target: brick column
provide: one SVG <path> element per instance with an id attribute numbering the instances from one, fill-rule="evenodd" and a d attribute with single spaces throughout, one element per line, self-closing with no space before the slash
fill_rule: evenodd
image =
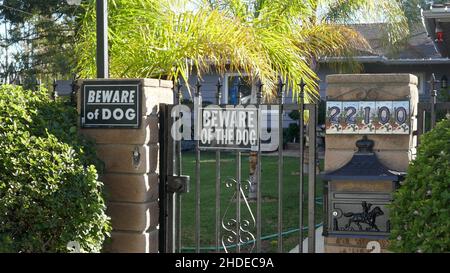
<path id="1" fill-rule="evenodd" d="M 381 163 L 392 170 L 401 171 L 406 171 L 409 164 L 416 152 L 417 138 L 413 133 L 418 128 L 416 119 L 418 102 L 417 77 L 410 74 L 341 74 L 327 76 L 327 101 L 410 101 L 411 122 L 409 134 L 368 134 L 369 138 L 374 141 L 373 150 Z M 330 172 L 339 169 L 349 162 L 357 150 L 355 143 L 363 136 L 360 134 L 326 134 L 325 172 Z M 342 235 L 325 237 L 325 252 L 358 253 L 369 252 L 367 244 L 372 241 L 379 242 L 380 252 L 387 252 L 389 241 L 385 238 L 369 237 L 355 233 L 351 236 Z M 346 181 L 333 184 L 342 188 L 349 192 L 356 192 L 367 193 L 380 192 L 391 193 L 393 189 L 391 182 L 355 181 Z"/>
<path id="2" fill-rule="evenodd" d="M 159 149 L 158 145 L 159 135 L 159 125 L 158 112 L 160 103 L 173 104 L 173 86 L 171 81 L 152 79 L 141 79 L 142 91 L 142 114 L 141 127 L 137 129 L 79 129 L 81 133 L 95 141 L 98 156 L 104 163 L 105 169 L 100 179 L 105 185 L 107 196 L 107 213 L 111 218 L 113 228 L 111 242 L 105 246 L 105 252 L 139 252 L 143 253 L 158 252 L 158 232 L 157 228 L 159 217 L 158 194 L 159 196 L 158 183 Z M 80 103 L 80 92 L 78 92 L 78 106 Z M 81 80 L 77 86 L 81 86 Z"/>

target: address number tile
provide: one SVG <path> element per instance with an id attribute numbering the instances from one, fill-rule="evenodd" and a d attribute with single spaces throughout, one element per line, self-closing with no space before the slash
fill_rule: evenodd
<path id="1" fill-rule="evenodd" d="M 358 116 L 359 102 L 357 101 L 347 101 L 342 103 L 342 116 L 341 120 L 342 132 L 344 134 L 358 134 L 359 132 L 358 124 L 357 119 L 358 121 Z"/>
<path id="2" fill-rule="evenodd" d="M 392 113 L 393 125 L 392 132 L 395 134 L 409 134 L 410 130 L 410 118 L 409 120 L 410 115 L 409 102 L 407 101 L 394 101 L 393 104 L 393 115 Z"/>
<path id="3" fill-rule="evenodd" d="M 376 110 L 377 114 L 374 120 L 375 130 L 376 134 L 392 134 L 393 124 L 394 126 L 393 113 L 393 111 L 394 113 L 392 101 L 377 101 L 376 104 Z"/>
<path id="4" fill-rule="evenodd" d="M 375 127 L 374 120 L 376 119 L 377 115 L 376 109 L 376 105 L 375 101 L 359 101 L 359 106 L 357 118 L 357 122 L 360 134 L 374 134 L 375 132 Z"/>
<path id="5" fill-rule="evenodd" d="M 326 133 L 329 134 L 341 134 L 342 132 L 342 127 L 341 122 L 343 122 L 341 117 L 342 107 L 343 102 L 339 101 L 327 101 L 326 112 L 327 110 L 326 117 Z"/>

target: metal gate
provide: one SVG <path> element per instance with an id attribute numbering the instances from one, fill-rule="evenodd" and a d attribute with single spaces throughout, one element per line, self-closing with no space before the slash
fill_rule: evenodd
<path id="1" fill-rule="evenodd" d="M 450 102 L 436 102 L 435 96 L 433 96 L 430 102 L 418 102 L 417 125 L 417 131 L 416 131 L 418 143 L 420 143 L 420 136 L 434 128 L 438 120 L 437 117 L 437 113 L 442 113 L 446 112 L 447 114 L 450 113 Z"/>
<path id="2" fill-rule="evenodd" d="M 183 105 L 181 86 L 177 86 L 177 105 L 160 104 L 160 216 L 159 251 L 168 253 L 189 251 L 200 252 L 254 252 L 259 253 L 263 251 L 263 241 L 267 234 L 262 234 L 263 205 L 262 194 L 262 148 L 264 144 L 258 137 L 257 148 L 249 151 L 234 150 L 230 152 L 222 149 L 203 149 L 198 139 L 194 141 L 195 169 L 191 176 L 184 175 L 183 164 L 182 142 L 179 138 L 181 133 L 174 137 L 173 125 L 183 119 L 189 123 L 190 118 L 186 113 L 180 114 L 180 107 L 185 110 L 194 111 L 194 123 L 198 122 L 199 112 L 195 108 L 202 109 L 201 83 L 196 82 L 194 102 L 189 106 Z M 262 109 L 270 109 L 271 113 L 278 111 L 277 119 L 279 124 L 278 135 L 279 149 L 272 153 L 272 158 L 276 159 L 278 166 L 276 198 L 276 233 L 272 237 L 277 238 L 276 252 L 284 252 L 283 237 L 288 233 L 297 235 L 296 241 L 300 253 L 303 249 L 304 234 L 308 236 L 308 253 L 315 252 L 315 229 L 321 224 L 316 224 L 316 177 L 318 164 L 316 144 L 317 104 L 304 104 L 304 83 L 300 84 L 301 91 L 298 104 L 284 104 L 283 97 L 287 87 L 280 81 L 277 88 L 278 93 L 275 103 L 262 103 L 262 84 L 257 85 L 256 103 L 252 104 L 257 110 L 258 126 L 262 123 Z M 299 110 L 299 124 L 304 124 L 304 112 L 309 112 L 309 118 L 304 126 L 299 126 L 299 145 L 296 151 L 298 159 L 297 169 L 298 173 L 296 202 L 298 210 L 298 218 L 297 229 L 286 231 L 282 221 L 287 217 L 292 217 L 292 213 L 287 215 L 283 209 L 283 188 L 285 184 L 283 180 L 284 157 L 283 144 L 283 112 Z M 214 217 L 207 222 L 202 218 L 202 183 L 214 183 Z M 204 153 L 214 153 L 214 176 L 202 181 L 201 177 L 202 167 L 201 160 Z M 194 227 L 190 246 L 184 245 L 182 217 L 193 219 Z M 248 155 L 251 160 L 256 161 L 254 172 L 250 169 L 248 179 L 242 177 L 242 157 Z M 234 160 L 234 176 L 224 175 L 221 164 L 226 153 L 229 162 Z M 210 244 L 206 246 L 201 246 L 202 230 L 205 225 L 214 229 L 213 238 L 207 238 Z M 182 200 L 189 195 L 194 195 L 194 214 L 183 213 L 187 209 Z M 222 85 L 219 79 L 217 84 L 216 97 L 216 104 L 221 107 Z M 241 104 L 241 83 L 237 87 L 239 104 Z M 246 191 L 255 193 L 253 200 L 249 200 Z M 307 219 L 304 224 L 304 212 L 307 205 Z M 309 145 L 305 148 L 305 138 L 309 138 Z M 306 182 L 303 174 L 306 170 L 308 174 Z M 307 185 L 307 194 L 304 193 L 304 185 Z M 304 166 L 307 159 L 308 165 Z"/>
<path id="3" fill-rule="evenodd" d="M 430 92 L 429 96 L 428 101 L 418 103 L 417 116 L 417 130 L 414 132 L 417 136 L 417 141 L 420 145 L 420 136 L 434 128 L 438 119 L 450 114 L 450 103 L 448 100 L 448 95 L 446 96 L 448 101 L 438 101 L 438 97 L 437 84 L 441 82 L 436 80 L 434 72 L 432 75 L 430 81 Z M 447 88 L 439 91 L 441 92 L 448 92 Z"/>

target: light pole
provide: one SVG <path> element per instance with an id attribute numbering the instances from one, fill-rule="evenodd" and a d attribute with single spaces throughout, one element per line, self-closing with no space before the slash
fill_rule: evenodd
<path id="1" fill-rule="evenodd" d="M 436 100 L 437 94 L 436 83 L 438 83 L 440 82 L 436 80 L 435 75 L 433 72 L 430 80 L 431 86 L 431 91 L 430 89 L 431 95 L 431 129 L 433 129 L 435 127 L 436 123 L 436 108 L 435 110 L 436 104 Z"/>
<path id="2" fill-rule="evenodd" d="M 109 66 L 108 43 L 108 9 L 107 0 L 96 0 L 96 27 L 97 41 L 96 60 L 97 74 L 97 78 L 109 78 Z M 66 0 L 69 5 L 80 5 L 82 0 Z"/>

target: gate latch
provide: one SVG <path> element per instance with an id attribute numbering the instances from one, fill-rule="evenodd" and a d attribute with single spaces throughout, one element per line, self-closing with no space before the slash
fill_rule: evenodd
<path id="1" fill-rule="evenodd" d="M 172 176 L 170 175 L 168 176 L 167 177 L 167 191 L 173 193 L 185 193 L 189 192 L 189 185 L 190 177 L 185 175 L 176 176 Z"/>

